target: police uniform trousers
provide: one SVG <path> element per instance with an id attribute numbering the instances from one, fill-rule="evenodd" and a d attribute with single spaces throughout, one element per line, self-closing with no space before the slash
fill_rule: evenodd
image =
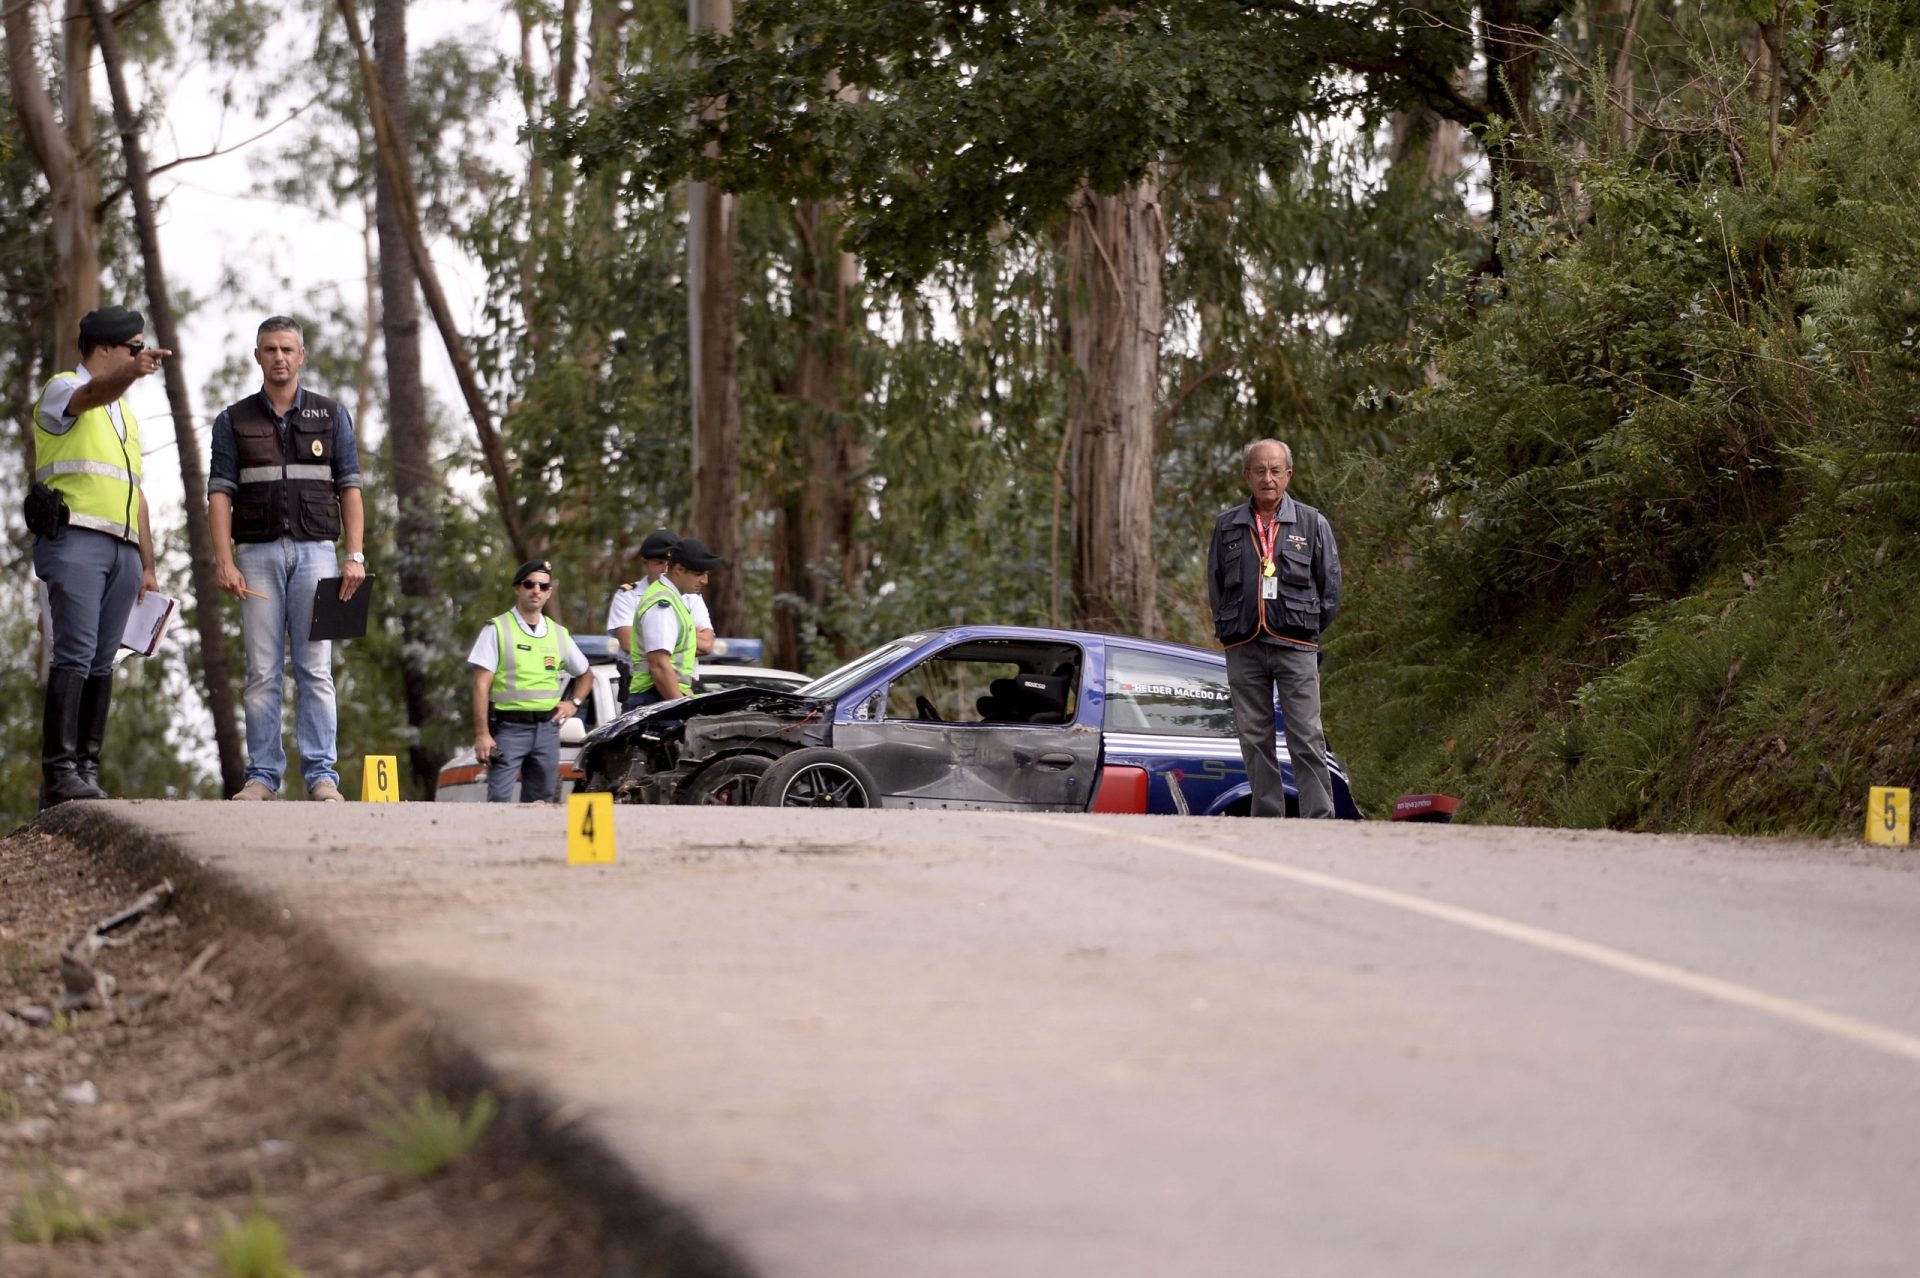
<path id="1" fill-rule="evenodd" d="M 545 719 L 550 712 L 498 712 L 488 727 L 495 741 L 495 751 L 487 771 L 487 797 L 489 802 L 502 803 L 513 802 L 514 781 L 520 781 L 520 802 L 527 803 L 555 801 L 557 791 L 559 744 L 559 726 Z"/>
<path id="2" fill-rule="evenodd" d="M 135 544 L 110 534 L 69 524 L 50 537 L 36 537 L 33 552 L 34 573 L 47 584 L 52 622 L 51 668 L 91 677 L 109 675 L 144 574 Z"/>

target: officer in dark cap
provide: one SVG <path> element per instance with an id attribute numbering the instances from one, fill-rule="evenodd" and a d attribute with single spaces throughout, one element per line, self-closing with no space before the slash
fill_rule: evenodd
<path id="1" fill-rule="evenodd" d="M 630 650 L 632 669 L 623 710 L 691 694 L 696 665 L 699 636 L 697 623 L 688 601 L 705 588 L 712 570 L 726 562 L 696 538 L 685 538 L 669 550 L 667 572 L 650 586 L 636 607 L 634 636 Z"/>
<path id="2" fill-rule="evenodd" d="M 623 664 L 631 644 L 633 619 L 640 597 L 666 572 L 668 551 L 680 541 L 675 533 L 663 528 L 650 533 L 641 541 L 638 554 L 643 572 L 636 580 L 620 584 L 611 600 L 605 631 L 614 639 Z"/>
<path id="3" fill-rule="evenodd" d="M 641 597 L 667 571 L 669 550 L 681 540 L 676 534 L 666 529 L 656 529 L 643 539 L 638 552 L 643 570 L 641 577 L 618 587 L 610 603 L 606 631 L 615 640 L 620 687 L 626 689 L 632 672 L 629 663 L 633 634 L 633 619 Z M 710 615 L 702 595 L 696 593 L 683 596 L 695 623 L 697 656 L 704 656 L 713 651 L 715 638 Z"/>
<path id="4" fill-rule="evenodd" d="M 134 603 L 157 585 L 147 502 L 141 489 L 142 454 L 139 424 L 124 396 L 137 379 L 157 371 L 171 351 L 145 346 L 141 314 L 120 305 L 90 311 L 79 323 L 80 366 L 57 374 L 44 387 L 34 408 L 35 474 L 24 514 L 34 536 L 34 573 L 48 586 L 53 647 L 44 708 L 41 806 L 105 796 L 98 782 L 112 687 L 112 663 Z"/>
<path id="5" fill-rule="evenodd" d="M 521 802 L 548 802 L 557 797 L 559 725 L 578 713 L 592 687 L 588 662 L 563 625 L 543 615 L 555 583 L 549 560 L 539 559 L 520 565 L 514 576 L 516 608 L 493 618 L 480 633 L 468 658 L 474 669 L 472 701 L 477 761 L 487 769 L 488 801 L 510 802 L 516 777 L 521 783 Z"/>

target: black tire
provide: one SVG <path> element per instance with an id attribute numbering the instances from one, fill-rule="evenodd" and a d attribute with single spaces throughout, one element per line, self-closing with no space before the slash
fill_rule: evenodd
<path id="1" fill-rule="evenodd" d="M 764 807 L 878 808 L 880 793 L 868 770 L 851 756 L 829 748 L 800 749 L 781 758 L 762 776 L 754 802 Z"/>
<path id="2" fill-rule="evenodd" d="M 754 802 L 759 784 L 774 761 L 759 755 L 734 755 L 712 762 L 681 788 L 679 802 L 691 805 L 748 806 Z"/>

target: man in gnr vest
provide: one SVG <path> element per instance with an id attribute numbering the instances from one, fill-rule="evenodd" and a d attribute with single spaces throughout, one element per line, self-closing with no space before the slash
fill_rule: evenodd
<path id="1" fill-rule="evenodd" d="M 479 635 L 467 659 L 474 668 L 472 699 L 477 760 L 487 768 L 488 802 L 510 802 L 516 777 L 520 780 L 522 803 L 549 802 L 557 796 L 559 725 L 577 714 L 592 686 L 589 664 L 563 625 L 543 615 L 554 585 L 550 562 L 536 559 L 520 566 L 515 575 L 516 607 L 492 619 Z"/>
<path id="2" fill-rule="evenodd" d="M 147 502 L 141 488 L 141 441 L 138 422 L 124 396 L 137 378 L 156 372 L 171 352 L 143 345 L 144 317 L 125 307 L 111 306 L 88 313 L 78 326 L 81 360 L 77 369 L 56 374 L 42 390 L 34 411 L 35 473 L 25 512 L 33 541 L 34 572 L 48 587 L 52 632 L 51 661 L 44 703 L 41 808 L 72 800 L 106 798 L 98 783 L 112 684 L 112 663 L 134 603 L 157 585 Z"/>
<path id="3" fill-rule="evenodd" d="M 337 720 L 330 642 L 310 640 L 315 592 L 321 580 L 340 576 L 339 599 L 350 599 L 366 578 L 362 479 L 350 413 L 344 406 L 299 384 L 306 351 L 298 322 L 275 315 L 260 324 L 254 356 L 262 371 L 263 389 L 223 411 L 214 421 L 209 476 L 209 515 L 219 586 L 239 596 L 247 663 L 245 706 L 248 759 L 245 784 L 233 799 L 260 800 L 276 798 L 287 762 L 282 739 L 283 668 L 290 646 L 296 694 L 296 742 L 307 792 L 315 801 L 342 801 L 337 772 Z M 345 538 L 345 563 L 337 562 L 334 541 Z"/>
<path id="4" fill-rule="evenodd" d="M 691 694 L 697 659 L 698 625 L 687 599 L 704 589 L 714 568 L 726 562 L 696 538 L 685 538 L 668 550 L 668 571 L 648 588 L 636 607 L 631 655 L 632 673 L 623 710 Z"/>

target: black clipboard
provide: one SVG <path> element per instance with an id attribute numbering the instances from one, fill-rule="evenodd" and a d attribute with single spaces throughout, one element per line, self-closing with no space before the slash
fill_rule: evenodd
<path id="1" fill-rule="evenodd" d="M 368 627 L 371 599 L 376 576 L 369 573 L 350 599 L 343 601 L 338 598 L 342 578 L 337 576 L 320 580 L 317 585 L 309 637 L 309 641 L 332 641 L 364 637 Z"/>

